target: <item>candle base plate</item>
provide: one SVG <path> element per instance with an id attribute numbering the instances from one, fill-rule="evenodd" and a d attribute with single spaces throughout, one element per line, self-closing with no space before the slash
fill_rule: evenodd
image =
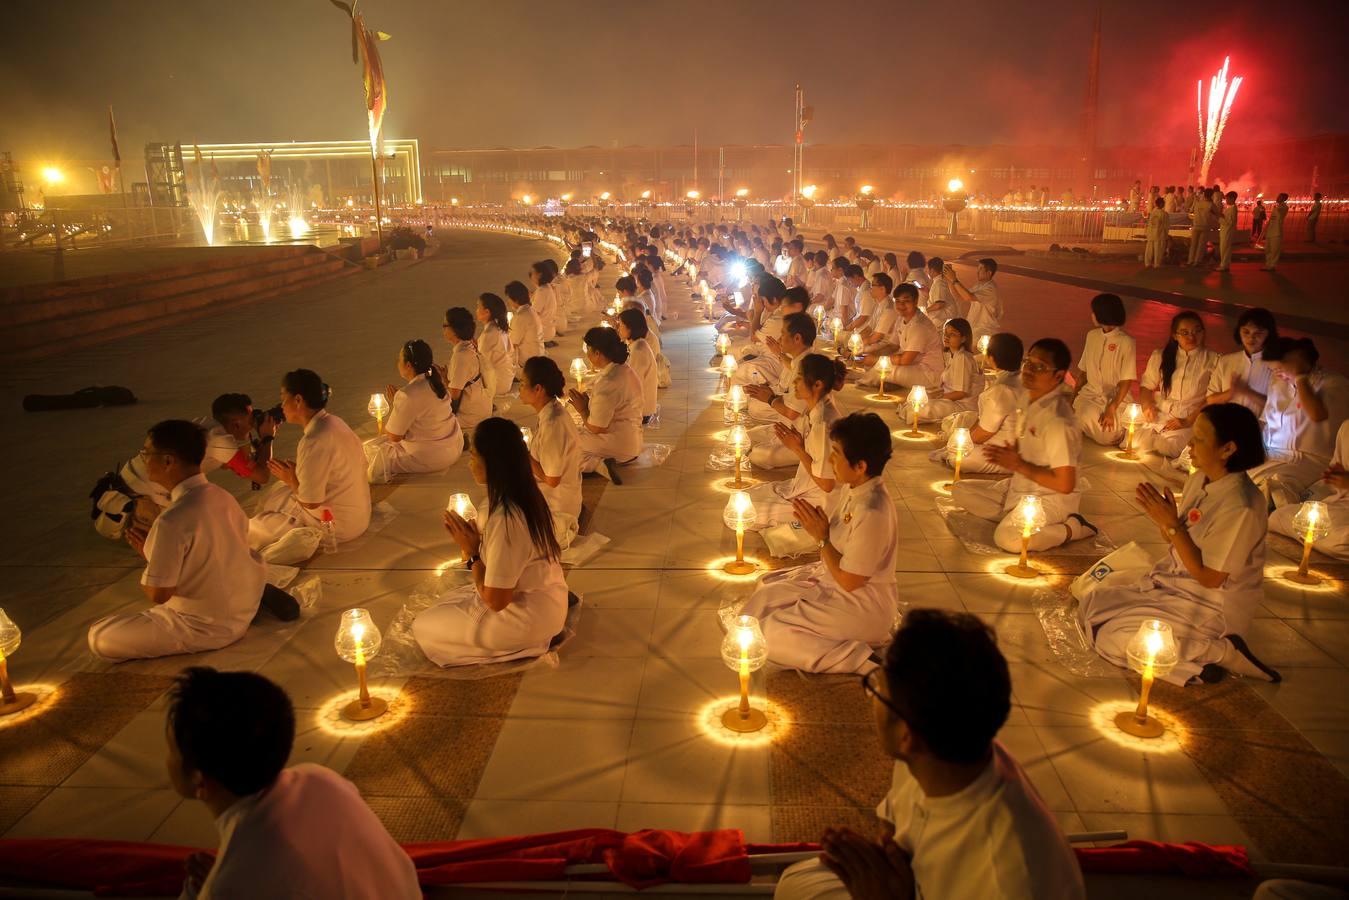
<path id="1" fill-rule="evenodd" d="M 343 707 L 341 714 L 343 718 L 352 721 L 367 721 L 378 717 L 387 711 L 388 704 L 384 699 L 372 696 L 366 705 L 359 699 L 354 700 Z"/>
<path id="2" fill-rule="evenodd" d="M 1007 565 L 1004 569 L 1005 574 L 1020 578 L 1029 579 L 1039 577 L 1042 573 L 1037 569 L 1029 565 L 1024 566 L 1019 563 Z"/>
<path id="3" fill-rule="evenodd" d="M 756 563 L 746 560 L 733 560 L 724 564 L 723 571 L 728 574 L 735 575 L 746 575 L 754 573 L 758 568 Z"/>
<path id="4" fill-rule="evenodd" d="M 751 708 L 746 716 L 742 716 L 737 706 L 726 711 L 722 717 L 722 724 L 726 729 L 740 733 L 749 733 L 761 730 L 767 725 L 767 719 L 765 713 L 760 710 Z"/>
<path id="5" fill-rule="evenodd" d="M 1115 724 L 1122 731 L 1132 736 L 1141 738 L 1150 739 L 1161 737 L 1165 732 L 1165 728 L 1160 721 L 1153 717 L 1147 717 L 1140 722 L 1135 711 L 1121 711 L 1115 718 Z"/>
<path id="6" fill-rule="evenodd" d="M 1310 573 L 1303 574 L 1295 570 L 1287 573 L 1283 576 L 1285 580 L 1298 584 L 1310 586 L 1320 585 L 1323 581 L 1320 577 Z"/>
<path id="7" fill-rule="evenodd" d="M 0 716 L 7 716 L 20 712 L 34 704 L 37 699 L 37 694 L 26 692 L 20 692 L 15 695 L 14 701 L 4 702 L 0 702 Z"/>

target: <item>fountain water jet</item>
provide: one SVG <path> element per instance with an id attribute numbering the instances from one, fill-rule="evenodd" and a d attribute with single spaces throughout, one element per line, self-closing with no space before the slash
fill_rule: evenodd
<path id="1" fill-rule="evenodd" d="M 197 147 L 195 156 L 197 167 L 197 178 L 195 184 L 189 179 L 187 187 L 189 201 L 201 224 L 204 236 L 208 245 L 214 246 L 214 230 L 216 210 L 221 194 L 218 180 L 213 172 L 208 182 L 207 174 L 200 150 Z"/>

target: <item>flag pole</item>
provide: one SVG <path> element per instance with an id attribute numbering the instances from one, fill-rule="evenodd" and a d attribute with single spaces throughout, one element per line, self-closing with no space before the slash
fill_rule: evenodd
<path id="1" fill-rule="evenodd" d="M 376 217 L 376 227 L 381 251 L 383 248 L 382 214 L 379 193 L 379 159 L 377 149 L 377 139 L 372 144 L 372 188 Z"/>

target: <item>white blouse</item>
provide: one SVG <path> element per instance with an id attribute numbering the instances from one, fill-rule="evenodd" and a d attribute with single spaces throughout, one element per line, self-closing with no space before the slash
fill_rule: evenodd
<path id="1" fill-rule="evenodd" d="M 878 475 L 870 478 L 857 487 L 844 486 L 831 494 L 830 542 L 841 554 L 839 566 L 843 571 L 869 579 L 863 590 L 892 585 L 896 582 L 894 567 L 897 544 L 897 515 L 883 478 Z"/>
<path id="2" fill-rule="evenodd" d="M 658 381 L 656 358 L 648 342 L 644 339 L 628 341 L 629 355 L 628 364 L 641 380 L 642 412 L 643 417 L 649 416 L 656 412 Z"/>
<path id="3" fill-rule="evenodd" d="M 417 376 L 395 394 L 385 428 L 387 433 L 402 436 L 404 440 L 433 442 L 449 438 L 460 430 L 451 406 L 451 401 L 447 392 L 445 398 L 437 397 L 425 374 Z"/>
<path id="4" fill-rule="evenodd" d="M 968 409 L 975 408 L 978 394 L 983 390 L 984 376 L 980 365 L 969 351 L 963 349 L 948 355 L 946 365 L 943 369 L 941 387 L 944 395 L 959 392 L 967 393 L 968 397 L 953 401 Z"/>
<path id="5" fill-rule="evenodd" d="M 561 402 L 555 399 L 539 410 L 537 431 L 530 447 L 545 475 L 561 479 L 556 487 L 540 482 L 540 489 L 554 514 L 565 514 L 579 518 L 582 504 L 580 452 L 576 425 Z"/>
<path id="6" fill-rule="evenodd" d="M 516 352 L 516 364 L 521 365 L 529 358 L 544 355 L 542 326 L 538 315 L 531 305 L 522 305 L 513 312 L 510 324 L 509 335 L 510 341 Z"/>
<path id="7" fill-rule="evenodd" d="M 588 388 L 589 404 L 588 424 L 607 429 L 608 434 L 621 441 L 624 449 L 631 449 L 628 458 L 641 453 L 642 388 L 641 379 L 629 365 L 610 362 L 604 368 Z"/>
<path id="8" fill-rule="evenodd" d="M 482 359 L 471 341 L 463 341 L 453 346 L 450 362 L 447 369 L 447 387 L 462 392 L 459 399 L 458 415 L 466 421 L 474 424 L 492 415 L 492 401 L 482 377 Z"/>
<path id="9" fill-rule="evenodd" d="M 1264 411 L 1266 448 L 1272 459 L 1287 459 L 1309 456 L 1328 460 L 1332 456 L 1334 438 L 1339 426 L 1349 415 L 1349 381 L 1339 374 L 1319 368 L 1310 374 L 1310 383 L 1327 407 L 1328 418 L 1321 422 L 1313 422 L 1303 408 L 1294 382 L 1281 377 L 1272 378 Z"/>
<path id="10" fill-rule="evenodd" d="M 1169 392 L 1163 389 L 1161 367 L 1163 350 L 1157 350 L 1151 355 L 1141 381 L 1141 387 L 1154 392 L 1156 406 L 1160 413 L 1167 417 L 1184 420 L 1205 404 L 1213 370 L 1218 360 L 1218 354 L 1206 348 L 1198 348 L 1190 353 L 1178 348 L 1176 358 L 1176 367 L 1173 373 Z M 1156 424 L 1160 426 L 1166 423 L 1160 415 Z"/>
<path id="11" fill-rule="evenodd" d="M 477 341 L 480 353 L 487 364 L 496 374 L 495 393 L 500 394 L 509 393 L 514 377 L 515 358 L 510 336 L 493 322 L 489 321 L 484 326 Z"/>
<path id="12" fill-rule="evenodd" d="M 831 446 L 829 432 L 832 424 L 842 416 L 830 392 L 807 413 L 798 417 L 791 425 L 805 437 L 805 449 L 812 461 L 808 469 L 804 462 L 799 462 L 790 488 L 784 496 L 789 499 L 804 496 L 819 488 L 814 478 L 834 479 L 835 475 L 831 462 Z"/>
<path id="13" fill-rule="evenodd" d="M 979 395 L 977 407 L 977 427 L 993 435 L 985 443 L 990 446 L 1010 446 L 1016 442 L 1016 412 L 1018 404 L 1019 373 L 999 371 L 994 373 L 983 391 Z"/>
<path id="14" fill-rule="evenodd" d="M 1113 399 L 1119 383 L 1137 380 L 1136 344 L 1132 336 L 1117 327 L 1108 334 L 1098 327 L 1087 333 L 1079 364 L 1085 376 L 1084 392 L 1089 392 L 1109 400 Z"/>

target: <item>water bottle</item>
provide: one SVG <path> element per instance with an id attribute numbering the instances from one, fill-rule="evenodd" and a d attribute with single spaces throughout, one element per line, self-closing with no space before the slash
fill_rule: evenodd
<path id="1" fill-rule="evenodd" d="M 324 509 L 321 521 L 321 530 L 323 535 L 321 543 L 321 550 L 326 553 L 336 553 L 338 546 L 335 529 L 334 515 L 330 509 Z"/>

